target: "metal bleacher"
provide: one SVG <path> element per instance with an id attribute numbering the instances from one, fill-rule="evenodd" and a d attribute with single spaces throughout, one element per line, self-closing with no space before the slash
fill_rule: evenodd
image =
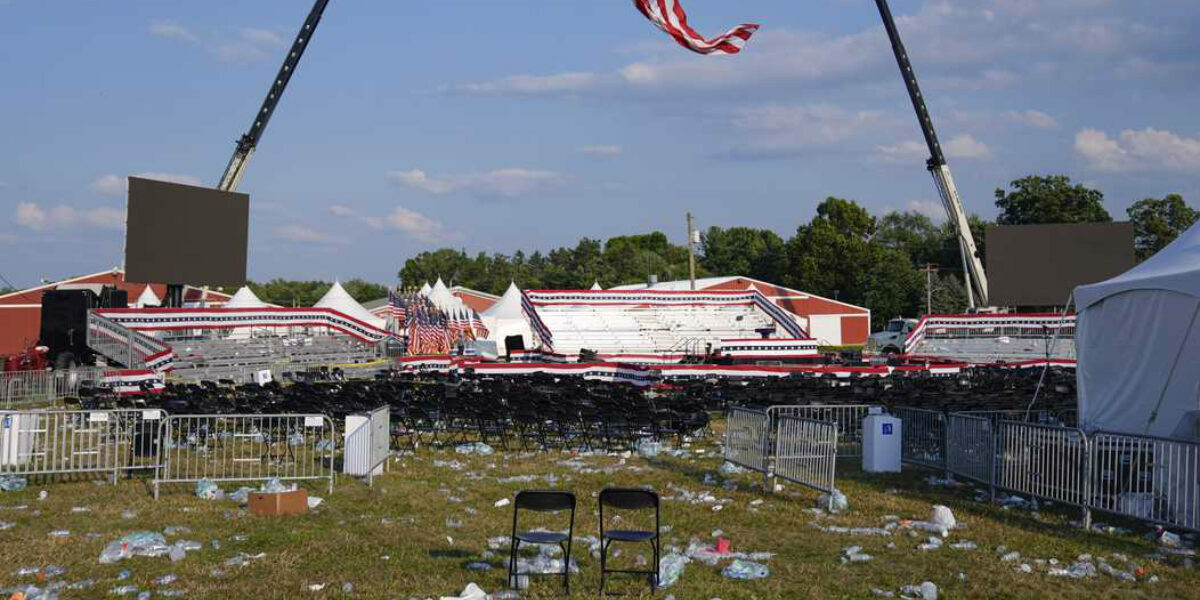
<path id="1" fill-rule="evenodd" d="M 277 378 L 284 373 L 303 371 L 313 367 L 370 363 L 379 360 L 378 348 L 342 336 L 325 335 L 319 336 L 261 337 L 242 339 L 219 338 L 178 340 L 172 341 L 176 354 L 172 377 L 190 381 L 227 379 L 241 382 L 248 381 L 257 371 L 270 369 Z"/>
<path id="2" fill-rule="evenodd" d="M 605 306 L 601 305 L 552 305 L 539 307 L 539 315 L 553 334 L 556 353 L 573 354 L 585 348 L 604 354 L 657 354 L 680 351 L 684 348 L 703 348 L 708 342 L 716 346 L 721 339 L 756 337 L 755 329 L 772 326 L 772 319 L 752 305 L 644 305 Z"/>

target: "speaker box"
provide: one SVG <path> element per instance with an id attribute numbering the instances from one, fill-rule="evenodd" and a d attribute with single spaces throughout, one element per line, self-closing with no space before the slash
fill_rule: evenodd
<path id="1" fill-rule="evenodd" d="M 87 353 L 87 311 L 98 304 L 95 294 L 87 290 L 53 290 L 44 292 L 42 300 L 41 323 L 39 343 L 50 348 L 50 358 L 53 362 L 62 352 L 71 352 L 75 360 L 81 360 Z"/>

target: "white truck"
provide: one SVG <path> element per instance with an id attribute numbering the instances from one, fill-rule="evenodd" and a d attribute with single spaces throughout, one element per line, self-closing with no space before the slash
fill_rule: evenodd
<path id="1" fill-rule="evenodd" d="M 870 335 L 867 348 L 883 354 L 903 354 L 906 340 L 911 333 L 919 325 L 919 320 L 915 319 L 896 318 L 889 321 L 883 330 Z"/>

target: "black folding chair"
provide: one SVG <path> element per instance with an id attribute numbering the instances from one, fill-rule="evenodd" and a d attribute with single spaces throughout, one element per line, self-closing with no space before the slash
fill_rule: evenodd
<path id="1" fill-rule="evenodd" d="M 564 587 L 569 594 L 569 582 L 571 551 L 576 503 L 575 493 L 564 491 L 540 490 L 525 490 L 517 493 L 514 504 L 512 533 L 508 576 L 510 588 L 518 588 L 517 581 L 519 576 L 546 575 L 558 575 L 554 573 L 520 573 L 517 569 L 517 561 L 519 546 L 523 543 L 542 545 L 557 544 L 564 550 L 564 565 L 562 574 Z M 555 532 L 527 531 L 518 532 L 518 515 L 522 509 L 538 512 L 560 512 L 566 510 L 570 510 L 570 520 L 567 534 Z"/>
<path id="2" fill-rule="evenodd" d="M 607 573 L 645 574 L 650 576 L 652 593 L 657 591 L 660 547 L 660 503 L 658 494 L 651 490 L 632 488 L 606 488 L 600 492 L 599 497 L 602 577 L 601 584 L 601 593 L 603 593 Z M 620 570 L 607 568 L 607 554 L 609 546 L 612 542 L 650 543 L 653 550 L 653 570 Z M 621 529 L 605 530 L 605 521 L 604 512 L 605 506 L 624 511 L 633 511 L 655 509 L 655 521 L 653 530 L 629 530 Z"/>

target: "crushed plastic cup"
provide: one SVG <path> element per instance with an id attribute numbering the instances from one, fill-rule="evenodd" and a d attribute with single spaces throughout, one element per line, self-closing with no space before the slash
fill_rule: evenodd
<path id="1" fill-rule="evenodd" d="M 473 443 L 463 444 L 456 446 L 456 453 L 461 454 L 493 455 L 495 451 L 492 447 L 485 443 L 481 442 L 475 442 Z"/>
<path id="2" fill-rule="evenodd" d="M 216 483 L 206 478 L 197 481 L 195 494 L 198 498 L 206 500 L 217 500 L 223 498 L 223 492 Z"/>
<path id="3" fill-rule="evenodd" d="M 0 476 L 0 491 L 7 492 L 21 491 L 26 489 L 28 480 L 24 477 L 13 475 L 8 475 L 6 476 Z"/>
<path id="4" fill-rule="evenodd" d="M 722 554 L 729 554 L 731 550 L 731 543 L 729 539 L 725 538 L 718 538 L 716 548 L 717 553 Z"/>
<path id="5" fill-rule="evenodd" d="M 678 553 L 672 553 L 660 558 L 658 587 L 663 588 L 669 587 L 675 584 L 682 575 L 686 565 L 690 560 L 685 556 Z"/>
<path id="6" fill-rule="evenodd" d="M 839 513 L 848 510 L 849 506 L 848 499 L 840 490 L 834 489 L 832 494 L 821 494 L 818 499 L 817 506 L 828 510 L 832 513 Z"/>
<path id="7" fill-rule="evenodd" d="M 168 554 L 171 550 L 162 534 L 156 532 L 138 531 L 123 537 L 107 545 L 98 559 L 101 564 L 111 564 L 135 556 L 160 556 Z"/>

